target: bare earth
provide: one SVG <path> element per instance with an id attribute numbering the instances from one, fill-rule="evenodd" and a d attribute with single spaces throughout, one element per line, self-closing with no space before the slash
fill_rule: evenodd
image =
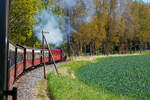
<path id="1" fill-rule="evenodd" d="M 33 89 L 35 93 L 35 95 L 33 99 L 31 100 L 51 100 L 50 97 L 50 95 L 47 89 L 47 80 L 44 80 L 44 79 L 40 81 Z"/>
<path id="2" fill-rule="evenodd" d="M 73 60 L 78 61 L 92 61 L 98 58 L 111 57 L 123 56 L 127 56 L 140 55 L 138 53 L 136 54 L 117 54 L 105 56 L 105 55 L 91 56 L 84 56 L 74 57 Z"/>

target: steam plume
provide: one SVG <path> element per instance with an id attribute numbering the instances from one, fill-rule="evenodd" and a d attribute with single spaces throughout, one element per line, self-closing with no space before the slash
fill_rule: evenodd
<path id="1" fill-rule="evenodd" d="M 35 30 L 36 35 L 40 41 L 42 40 L 42 36 L 41 31 L 43 30 L 50 33 L 47 34 L 44 34 L 48 42 L 48 43 L 53 44 L 59 45 L 60 44 L 63 42 L 63 34 L 60 28 L 58 20 L 59 19 L 58 15 L 57 17 L 52 13 L 50 9 L 46 9 L 48 10 L 44 10 L 36 16 L 36 18 L 38 23 L 34 28 L 34 32 Z"/>
<path id="2" fill-rule="evenodd" d="M 62 43 L 65 36 L 63 35 L 71 36 L 69 35 L 73 32 L 77 32 L 77 30 L 75 30 L 72 26 L 71 28 L 71 24 L 70 17 L 69 19 L 67 15 L 65 18 L 67 18 L 64 20 L 66 20 L 65 24 L 64 28 L 65 26 L 65 32 L 61 30 L 60 26 L 61 20 L 60 20 L 61 18 L 62 17 L 57 15 L 57 16 L 52 13 L 51 9 L 46 9 L 39 13 L 35 16 L 37 20 L 38 24 L 36 26 L 35 24 L 34 30 L 35 34 L 41 42 L 42 39 L 41 32 L 43 29 L 44 31 L 49 32 L 49 34 L 45 34 L 46 40 L 47 38 L 48 43 L 57 45 L 57 46 L 61 44 Z M 95 11 L 94 6 L 92 2 L 94 0 L 83 0 L 84 4 L 85 6 L 86 4 L 86 11 L 87 15 L 86 18 L 81 18 L 81 20 L 85 22 L 89 22 L 92 21 L 92 17 L 95 13 Z M 76 6 L 78 0 L 62 0 L 60 1 L 56 4 L 51 6 L 52 7 L 60 6 L 63 9 L 70 8 L 68 9 L 73 8 Z"/>

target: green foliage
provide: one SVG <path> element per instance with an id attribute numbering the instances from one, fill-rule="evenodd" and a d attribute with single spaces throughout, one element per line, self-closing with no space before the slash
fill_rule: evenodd
<path id="1" fill-rule="evenodd" d="M 141 55 L 139 56 L 134 56 L 118 57 L 114 57 L 99 59 L 101 60 L 97 63 L 87 65 L 80 68 L 76 71 L 76 74 L 80 80 L 87 84 L 97 86 L 104 89 L 114 93 L 131 96 L 137 98 L 137 100 L 149 100 L 150 98 L 150 77 L 149 79 L 150 73 L 149 74 L 150 69 L 149 67 L 150 63 L 149 58 L 150 60 L 150 55 Z"/>
<path id="2" fill-rule="evenodd" d="M 8 29 L 9 35 L 9 39 L 14 42 L 14 43 L 24 45 L 31 46 L 33 47 L 37 41 L 38 42 L 39 42 L 35 36 L 34 35 L 33 28 L 36 23 L 35 16 L 41 9 L 42 11 L 43 5 L 43 1 L 41 0 L 11 0 L 10 8 L 9 21 L 9 25 Z"/>

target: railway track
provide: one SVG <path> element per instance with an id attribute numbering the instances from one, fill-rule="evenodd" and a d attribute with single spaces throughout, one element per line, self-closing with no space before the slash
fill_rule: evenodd
<path id="1" fill-rule="evenodd" d="M 37 100 L 36 94 L 35 91 L 34 86 L 38 84 L 37 83 L 41 80 L 44 79 L 43 71 L 43 67 L 39 67 L 39 68 L 32 70 L 26 73 L 19 78 L 18 79 L 14 85 L 15 88 L 16 86 L 18 90 L 17 93 L 17 100 Z M 47 65 L 46 68 L 46 72 L 49 72 L 53 70 L 54 68 L 53 64 L 49 65 Z M 61 62 L 56 64 L 58 67 L 63 64 L 68 63 L 66 62 Z"/>

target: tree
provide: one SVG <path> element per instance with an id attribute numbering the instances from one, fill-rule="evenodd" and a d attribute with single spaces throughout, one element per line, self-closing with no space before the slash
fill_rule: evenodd
<path id="1" fill-rule="evenodd" d="M 11 0 L 11 6 L 9 18 L 9 27 L 8 32 L 9 30 L 9 39 L 15 43 L 18 44 L 26 45 L 31 46 L 33 46 L 35 42 L 33 43 L 32 43 L 33 41 L 31 40 L 35 40 L 34 36 L 33 27 L 36 23 L 35 16 L 43 7 L 43 1 L 39 0 Z M 36 41 L 38 42 L 37 39 Z M 33 44 L 30 44 L 31 43 Z"/>

